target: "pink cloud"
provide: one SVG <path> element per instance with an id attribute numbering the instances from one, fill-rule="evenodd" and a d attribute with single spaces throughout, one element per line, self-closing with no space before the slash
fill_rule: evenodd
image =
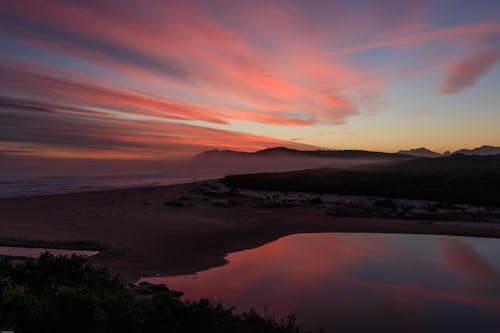
<path id="1" fill-rule="evenodd" d="M 285 146 L 304 149 L 310 146 L 259 135 L 190 125 L 173 121 L 202 121 L 208 123 L 226 124 L 228 119 L 244 118 L 267 123 L 285 122 L 291 125 L 308 125 L 308 120 L 289 118 L 284 116 L 236 110 L 230 115 L 224 114 L 224 110 L 218 110 L 188 102 L 175 101 L 142 92 L 110 86 L 103 82 L 89 78 L 72 71 L 59 70 L 42 66 L 8 62 L 0 60 L 0 80 L 5 83 L 0 98 L 0 106 L 3 111 L 0 115 L 0 151 L 7 151 L 11 154 L 54 158 L 143 159 L 186 158 L 206 149 L 231 149 L 245 151 L 253 151 L 276 146 Z"/>
<path id="2" fill-rule="evenodd" d="M 340 110 L 326 101 L 325 96 L 346 89 L 364 90 L 366 85 L 379 85 L 381 80 L 373 80 L 367 73 L 339 65 L 333 61 L 324 59 L 319 51 L 323 46 L 325 35 L 312 27 L 297 10 L 271 5 L 252 5 L 253 15 L 259 15 L 259 22 L 248 19 L 248 11 L 234 13 L 250 27 L 242 30 L 217 20 L 201 6 L 194 3 L 172 4 L 154 1 L 147 8 L 153 13 L 166 13 L 168 20 L 151 14 L 145 22 L 143 17 L 122 8 L 111 15 L 110 8 L 88 4 L 33 1 L 8 1 L 3 5 L 5 10 L 31 21 L 65 33 L 62 39 L 56 34 L 43 34 L 37 37 L 30 36 L 29 40 L 33 45 L 66 53 L 148 84 L 159 84 L 167 90 L 166 96 L 193 95 L 198 99 L 217 101 L 206 117 L 208 122 L 221 123 L 234 119 L 255 122 L 289 125 L 309 125 L 323 122 L 340 123 L 357 112 L 356 101 L 347 101 L 352 111 Z M 274 41 L 279 50 L 271 50 L 258 43 L 264 37 Z M 259 27 L 268 25 L 276 27 L 271 31 L 261 31 Z M 225 112 L 231 109 L 241 109 L 242 105 L 247 112 Z M 222 120 L 218 109 L 224 109 Z M 298 118 L 287 115 L 300 113 Z M 35 10 L 27 11 L 28 5 Z M 92 25 L 87 21 L 92 16 Z"/>
<path id="3" fill-rule="evenodd" d="M 400 78 L 402 69 L 396 68 L 377 72 L 377 68 L 369 68 L 359 60 L 330 56 L 375 48 L 419 44 L 435 40 L 497 36 L 500 32 L 500 22 L 486 22 L 449 28 L 431 30 L 420 15 L 429 7 L 415 2 L 403 3 L 395 1 L 390 6 L 402 13 L 396 17 L 376 4 L 350 5 L 340 2 L 327 2 L 315 5 L 298 2 L 238 2 L 213 3 L 190 1 L 175 2 L 149 1 L 147 7 L 139 1 L 129 1 L 125 4 L 95 1 L 4 0 L 0 2 L 2 37 L 18 46 L 5 49 L 0 70 L 3 86 L 2 97 L 28 99 L 38 105 L 57 104 L 51 111 L 58 113 L 71 112 L 73 116 L 98 112 L 101 117 L 201 124 L 205 126 L 231 129 L 232 124 L 245 122 L 245 129 L 257 124 L 292 126 L 339 125 L 362 112 L 375 112 L 380 109 L 386 83 Z M 356 42 L 361 44 L 344 48 Z M 96 115 L 91 121 L 99 122 Z"/>
<path id="4" fill-rule="evenodd" d="M 352 107 L 350 104 L 340 99 L 335 98 L 330 96 L 327 96 L 326 101 L 327 99 L 327 103 L 337 108 L 348 108 Z"/>
<path id="5" fill-rule="evenodd" d="M 171 122 L 146 119 L 130 119 L 114 115 L 89 112 L 79 109 L 73 109 L 53 103 L 41 103 L 35 100 L 0 100 L 3 112 L 0 116 L 0 151 L 8 151 L 15 155 L 33 156 L 53 158 L 130 159 L 153 159 L 186 158 L 208 149 L 230 149 L 244 151 L 252 151 L 279 146 L 285 146 L 301 149 L 312 149 L 312 146 L 294 143 L 270 137 Z"/>
<path id="6" fill-rule="evenodd" d="M 403 46 L 411 46 L 433 41 L 468 37 L 487 36 L 496 36 L 500 35 L 500 22 L 483 22 L 474 24 L 461 26 L 450 28 L 437 29 L 428 31 L 409 33 L 398 37 L 379 40 L 330 52 L 331 55 L 338 55 L 367 50 Z"/>
<path id="7" fill-rule="evenodd" d="M 475 85 L 477 80 L 482 76 L 484 76 L 500 59 L 500 52 L 493 50 L 488 50 L 472 53 L 470 54 L 458 62 L 452 65 L 447 69 L 439 90 L 444 94 L 454 94 L 462 92 L 462 91 Z"/>
<path id="8" fill-rule="evenodd" d="M 416 23 L 412 24 L 409 24 L 397 27 L 388 32 L 381 34 L 381 37 L 393 37 L 398 35 L 402 35 L 416 32 L 417 31 L 426 29 L 430 27 L 430 25 L 429 24 L 421 23 Z"/>

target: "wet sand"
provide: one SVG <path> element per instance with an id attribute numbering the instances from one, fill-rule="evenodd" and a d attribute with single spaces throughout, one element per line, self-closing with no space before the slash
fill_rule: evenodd
<path id="1" fill-rule="evenodd" d="M 227 253 L 255 247 L 289 234 L 312 232 L 376 232 L 438 234 L 491 237 L 500 237 L 500 224 L 496 219 L 496 213 L 485 214 L 486 222 L 482 222 L 480 208 L 473 221 L 451 221 L 448 214 L 425 215 L 425 220 L 416 218 L 406 219 L 388 213 L 386 218 L 383 214 L 373 217 L 355 217 L 357 210 L 348 218 L 345 213 L 336 215 L 339 203 L 332 212 L 332 206 L 327 197 L 316 200 L 300 193 L 294 202 L 287 194 L 275 194 L 229 190 L 215 180 L 153 188 L 127 189 L 45 196 L 0 199 L 0 246 L 11 246 L 15 244 L 26 246 L 71 244 L 84 250 L 86 244 L 102 244 L 102 252 L 93 258 L 95 263 L 119 275 L 128 282 L 134 282 L 141 276 L 188 274 L 226 263 L 224 258 Z M 341 200 L 349 206 L 358 199 Z M 446 221 L 438 222 L 440 216 L 447 217 Z"/>

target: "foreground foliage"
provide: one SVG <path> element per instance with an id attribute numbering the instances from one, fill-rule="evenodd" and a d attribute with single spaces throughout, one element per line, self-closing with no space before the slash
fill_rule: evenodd
<path id="1" fill-rule="evenodd" d="M 113 278 L 105 271 L 94 268 L 86 258 L 79 256 L 64 257 L 44 254 L 37 260 L 31 260 L 16 264 L 5 258 L 0 260 L 0 330 L 13 330 L 17 333 L 26 332 L 251 332 L 299 332 L 292 315 L 280 323 L 264 317 L 253 310 L 242 314 L 237 314 L 231 309 L 204 299 L 197 302 L 184 302 L 168 294 L 161 294 L 148 299 L 142 299 L 133 295 L 117 277 Z"/>

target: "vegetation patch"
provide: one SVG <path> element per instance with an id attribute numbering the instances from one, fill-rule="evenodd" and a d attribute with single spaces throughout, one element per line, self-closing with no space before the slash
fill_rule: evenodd
<path id="1" fill-rule="evenodd" d="M 205 299 L 195 302 L 185 302 L 177 298 L 181 294 L 171 291 L 167 288 L 146 286 L 133 291 L 128 288 L 116 277 L 112 277 L 104 270 L 94 268 L 84 256 L 53 256 L 46 253 L 37 259 L 16 263 L 6 258 L 0 259 L 0 330 L 11 330 L 17 333 L 28 332 L 228 332 L 277 332 L 281 333 L 302 331 L 295 325 L 295 317 L 292 315 L 279 322 L 251 310 L 241 314 L 219 303 L 213 303 Z M 152 297 L 137 297 L 135 293 L 144 293 L 150 289 L 157 291 Z"/>
<path id="2" fill-rule="evenodd" d="M 281 191 L 306 192 L 319 194 L 330 193 L 345 195 L 379 196 L 390 198 L 398 198 L 417 199 L 455 203 L 482 205 L 500 207 L 500 168 L 496 171 L 489 169 L 483 172 L 478 172 L 474 169 L 451 169 L 446 171 L 437 169 L 424 168 L 422 172 L 394 168 L 389 170 L 364 170 L 350 171 L 324 168 L 280 173 L 267 173 L 227 176 L 220 181 L 230 187 L 269 191 Z M 388 201 L 378 202 L 378 206 L 387 206 L 391 205 Z"/>

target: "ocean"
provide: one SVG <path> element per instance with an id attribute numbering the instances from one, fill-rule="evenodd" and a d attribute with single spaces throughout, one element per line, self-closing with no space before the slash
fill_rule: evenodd
<path id="1" fill-rule="evenodd" d="M 218 174 L 201 174 L 193 175 L 192 171 L 177 170 L 173 172 L 169 172 L 152 174 L 125 174 L 113 176 L 85 176 L 71 177 L 65 176 L 58 177 L 12 178 L 0 179 L 0 197 L 16 197 L 81 192 L 95 191 L 122 188 L 148 187 L 186 183 L 209 179 L 218 178 L 222 176 Z"/>

